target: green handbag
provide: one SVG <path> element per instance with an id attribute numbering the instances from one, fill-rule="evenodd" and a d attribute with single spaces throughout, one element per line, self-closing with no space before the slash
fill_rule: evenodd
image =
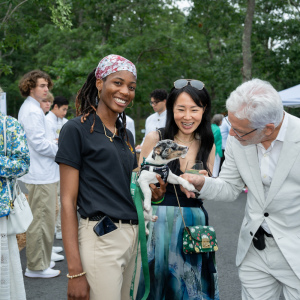
<path id="1" fill-rule="evenodd" d="M 207 226 L 198 225 L 194 226 L 189 226 L 184 228 L 183 235 L 183 250 L 185 254 L 203 253 L 208 252 L 213 252 L 218 250 L 218 248 L 215 230 L 212 226 Z"/>
<path id="2" fill-rule="evenodd" d="M 216 235 L 214 228 L 211 226 L 204 226 L 200 225 L 190 226 L 186 226 L 182 212 L 176 189 L 173 184 L 178 204 L 180 211 L 184 226 L 183 237 L 183 252 L 186 254 L 196 254 L 210 252 L 214 252 L 218 250 Z"/>

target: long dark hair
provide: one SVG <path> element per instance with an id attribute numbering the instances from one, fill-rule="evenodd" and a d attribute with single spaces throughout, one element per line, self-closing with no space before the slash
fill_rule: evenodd
<path id="1" fill-rule="evenodd" d="M 83 123 L 86 119 L 92 112 L 94 120 L 89 133 L 93 133 L 94 129 L 96 114 L 97 107 L 100 100 L 98 96 L 98 90 L 96 86 L 96 79 L 95 75 L 96 67 L 88 76 L 86 81 L 82 87 L 78 92 L 75 103 L 76 111 L 76 116 L 81 116 L 81 122 Z M 126 116 L 125 111 L 119 114 L 119 116 L 123 124 L 128 144 L 129 140 L 128 135 L 126 129 Z M 106 78 L 101 79 L 105 82 Z"/>
<path id="2" fill-rule="evenodd" d="M 172 88 L 170 93 L 167 99 L 166 108 L 167 106 L 167 112 L 166 125 L 164 134 L 164 138 L 173 140 L 179 129 L 174 119 L 174 113 L 173 111 L 174 105 L 179 95 L 184 92 L 188 94 L 192 98 L 196 105 L 201 107 L 204 106 L 205 110 L 203 114 L 201 122 L 197 128 L 194 133 L 196 138 L 199 136 L 200 140 L 200 146 L 195 160 L 199 160 L 203 161 L 204 167 L 208 172 L 210 176 L 211 174 L 208 165 L 208 159 L 214 143 L 214 138 L 211 127 L 211 100 L 209 95 L 206 89 L 199 90 L 189 85 L 188 85 L 180 89 Z M 180 161 L 176 160 L 170 163 L 178 165 Z"/>

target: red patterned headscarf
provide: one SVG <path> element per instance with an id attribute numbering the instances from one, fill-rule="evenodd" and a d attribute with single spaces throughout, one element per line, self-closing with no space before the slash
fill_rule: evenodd
<path id="1" fill-rule="evenodd" d="M 102 79 L 113 73 L 124 70 L 128 71 L 132 73 L 137 79 L 137 73 L 135 65 L 130 61 L 123 57 L 118 55 L 111 54 L 103 58 L 99 63 L 96 69 L 95 73 L 95 77 L 98 79 Z"/>

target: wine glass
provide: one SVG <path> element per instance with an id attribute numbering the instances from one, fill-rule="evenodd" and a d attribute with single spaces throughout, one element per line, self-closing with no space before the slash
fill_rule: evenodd
<path id="1" fill-rule="evenodd" d="M 186 167 L 185 173 L 187 173 L 199 175 L 204 175 L 199 173 L 199 170 L 204 170 L 203 162 L 201 161 L 195 160 L 197 161 L 188 161 Z"/>

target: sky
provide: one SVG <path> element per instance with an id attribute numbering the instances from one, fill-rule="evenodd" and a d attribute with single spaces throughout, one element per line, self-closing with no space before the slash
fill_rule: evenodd
<path id="1" fill-rule="evenodd" d="M 183 10 L 185 10 L 183 9 L 191 6 L 191 2 L 188 0 L 178 0 L 176 1 L 178 8 L 179 8 Z"/>

